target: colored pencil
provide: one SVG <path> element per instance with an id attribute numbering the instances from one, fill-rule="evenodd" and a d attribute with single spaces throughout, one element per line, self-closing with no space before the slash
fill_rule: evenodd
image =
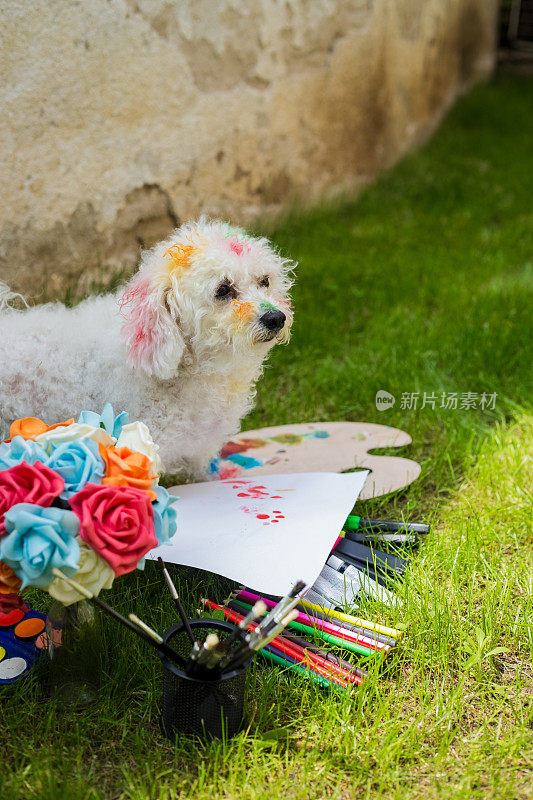
<path id="1" fill-rule="evenodd" d="M 346 671 L 327 662 L 320 657 L 313 654 L 306 654 L 304 649 L 284 640 L 282 636 L 276 636 L 265 646 L 273 646 L 279 651 L 293 659 L 297 662 L 307 665 L 309 669 L 313 670 L 329 680 L 333 680 L 340 685 L 346 688 L 348 685 L 347 681 L 355 683 L 361 683 L 360 677 Z M 226 618 L 235 623 L 242 621 L 243 616 L 226 608 L 219 606 L 211 601 L 207 601 L 212 609 L 222 609 Z"/>
<path id="2" fill-rule="evenodd" d="M 368 637 L 353 631 L 347 629 L 325 620 L 313 618 L 309 612 L 303 610 L 299 612 L 298 621 L 302 624 L 315 626 L 332 635 L 337 635 L 341 638 L 345 638 L 350 641 L 375 649 L 382 649 L 386 645 L 381 642 L 375 637 L 370 636 Z M 250 602 L 251 593 L 245 592 L 241 592 L 236 600 L 238 601 L 243 597 L 246 604 Z M 274 602 L 264 598 L 265 605 L 269 606 Z"/>
<path id="3" fill-rule="evenodd" d="M 386 644 L 394 645 L 401 632 L 382 626 L 370 621 L 363 620 L 341 612 L 336 611 L 333 606 L 318 605 L 317 602 L 311 602 L 302 597 L 297 605 L 302 606 L 303 612 L 310 611 L 331 624 L 337 625 L 372 639 L 376 638 Z M 247 597 L 251 600 L 260 597 L 248 589 L 242 589 L 238 591 L 238 596 L 242 595 Z M 262 595 L 263 600 L 269 600 L 274 603 L 277 599 L 269 595 Z M 312 588 L 306 592 L 306 596 L 310 593 L 317 595 Z M 389 634 L 384 633 L 389 630 Z"/>
<path id="4" fill-rule="evenodd" d="M 280 635 L 278 641 L 286 647 L 288 654 L 305 662 L 309 659 L 313 663 L 313 667 L 317 666 L 328 678 L 332 671 L 346 680 L 360 683 L 360 677 L 352 669 L 352 665 L 348 665 L 348 670 L 340 665 L 331 663 L 323 656 L 311 650 L 307 653 L 305 647 L 289 639 L 284 631 L 283 635 Z M 232 608 L 231 603 L 227 605 L 235 614 L 235 618 L 227 615 L 232 621 L 243 617 L 240 613 Z M 289 649 L 295 650 L 295 654 L 289 651 Z M 305 641 L 305 645 L 310 644 Z"/>
<path id="5" fill-rule="evenodd" d="M 323 657 L 328 662 L 341 667 L 357 676 L 361 678 L 367 677 L 368 672 L 356 666 L 350 662 L 323 648 L 319 647 L 311 643 L 287 629 L 283 634 L 283 638 L 294 643 L 299 645 L 305 649 Z"/>
<path id="6" fill-rule="evenodd" d="M 342 620 L 329 617 L 326 613 L 315 610 L 312 611 L 302 608 L 303 613 L 305 613 L 314 625 L 317 620 L 322 620 L 334 626 L 355 634 L 358 634 L 371 640 L 392 646 L 396 645 L 396 639 L 382 634 L 378 632 L 352 625 Z"/>
<path id="7" fill-rule="evenodd" d="M 324 628 L 316 625 L 305 617 L 303 623 L 300 614 L 298 619 L 291 623 L 293 626 L 299 625 L 319 634 L 321 632 L 335 638 L 344 644 L 348 643 L 362 649 L 354 651 L 363 654 L 368 655 L 381 651 L 386 652 L 391 648 L 387 645 L 382 645 L 378 648 L 373 645 L 366 644 L 358 638 L 346 633 L 344 630 L 339 628 L 338 631 L 333 631 L 328 628 Z M 237 600 L 230 602 L 229 607 L 234 603 L 241 606 L 237 610 L 241 613 L 248 608 L 247 604 Z"/>
<path id="8" fill-rule="evenodd" d="M 392 646 L 396 645 L 396 638 L 386 636 L 378 631 L 360 626 L 352 624 L 344 620 L 332 617 L 322 605 L 317 605 L 318 598 L 312 611 L 307 607 L 304 608 L 301 603 L 297 607 L 300 611 L 308 616 L 314 625 L 316 618 L 321 619 L 330 624 L 347 630 L 351 632 L 366 637 L 372 641 L 376 640 L 383 643 Z M 248 589 L 241 587 L 229 597 L 240 597 L 241 595 L 249 598 L 248 602 L 259 596 Z M 277 598 L 266 594 L 262 596 L 265 601 L 276 602 Z M 319 594 L 310 588 L 306 593 L 306 597 L 317 595 Z M 310 606 L 310 601 L 308 601 L 306 606 Z"/>
<path id="9" fill-rule="evenodd" d="M 402 631 L 386 627 L 370 621 L 361 619 L 332 608 L 322 607 L 309 602 L 302 598 L 299 603 L 306 608 L 323 612 L 330 616 L 367 629 L 372 630 L 397 639 L 401 637 L 403 633 Z"/>
<path id="10" fill-rule="evenodd" d="M 390 647 L 386 646 L 381 650 L 376 650 L 372 648 L 358 644 L 348 637 L 344 637 L 340 635 L 335 635 L 327 633 L 319 628 L 313 627 L 308 624 L 303 624 L 297 621 L 293 621 L 289 627 L 299 631 L 308 636 L 312 636 L 314 634 L 323 640 L 361 655 L 370 656 L 378 655 L 382 652 L 388 652 Z M 247 604 L 242 604 L 244 610 Z"/>
<path id="11" fill-rule="evenodd" d="M 269 646 L 259 651 L 259 654 L 273 663 L 284 667 L 299 674 L 316 683 L 324 688 L 335 688 L 343 691 L 342 687 L 335 683 L 326 679 L 310 670 L 306 668 L 290 662 L 285 658 L 271 651 L 270 646 Z"/>
<path id="12" fill-rule="evenodd" d="M 336 673 L 330 664 L 329 669 L 324 669 L 316 663 L 311 661 L 296 650 L 288 646 L 288 643 L 284 642 L 282 637 L 278 637 L 271 641 L 267 647 L 272 648 L 285 657 L 287 657 L 296 663 L 306 667 L 310 670 L 335 683 L 344 688 L 348 688 L 352 684 L 359 684 L 361 681 L 354 676 L 346 681 L 340 674 Z"/>

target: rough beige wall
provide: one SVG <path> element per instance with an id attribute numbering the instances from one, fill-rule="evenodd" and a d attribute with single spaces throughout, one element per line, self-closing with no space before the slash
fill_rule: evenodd
<path id="1" fill-rule="evenodd" d="M 494 58 L 497 0 L 77 0 L 4 0 L 0 7 L 0 157 L 0 276 L 15 288 L 46 296 L 63 293 L 66 278 L 80 277 L 80 289 L 98 273 L 98 264 L 133 266 L 140 248 L 163 236 L 179 221 L 204 212 L 243 221 L 295 198 L 313 200 L 340 188 L 357 186 L 397 160 L 408 148 L 426 138 L 459 93 L 490 73 Z"/>

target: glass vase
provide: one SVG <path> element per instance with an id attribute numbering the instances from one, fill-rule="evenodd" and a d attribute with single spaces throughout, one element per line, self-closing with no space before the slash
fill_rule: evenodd
<path id="1" fill-rule="evenodd" d="M 48 613 L 46 625 L 49 666 L 49 678 L 51 694 L 57 701 L 74 709 L 84 709 L 98 700 L 100 652 L 101 644 L 99 618 L 93 606 L 84 599 L 67 606 L 56 600 L 52 605 Z"/>

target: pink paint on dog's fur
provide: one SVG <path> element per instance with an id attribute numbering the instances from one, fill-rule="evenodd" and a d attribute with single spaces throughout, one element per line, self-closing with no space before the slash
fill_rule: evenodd
<path id="1" fill-rule="evenodd" d="M 230 245 L 230 249 L 239 256 L 241 256 L 245 250 L 245 248 L 248 253 L 251 250 L 248 244 L 241 241 L 235 236 L 228 239 Z"/>
<path id="2" fill-rule="evenodd" d="M 136 280 L 133 281 L 128 290 L 118 298 L 118 304 L 121 315 L 123 318 L 127 319 L 127 312 L 124 312 L 124 308 L 131 305 L 140 299 L 144 299 L 149 289 L 148 281 L 146 279 L 139 276 Z"/>
<path id="3" fill-rule="evenodd" d="M 158 328 L 159 316 L 158 306 L 154 301 L 149 280 L 140 275 L 130 286 L 129 290 L 118 300 L 124 320 L 122 329 L 124 335 L 129 343 L 128 362 L 131 366 L 138 367 L 152 360 L 157 358 L 157 352 L 161 341 Z"/>

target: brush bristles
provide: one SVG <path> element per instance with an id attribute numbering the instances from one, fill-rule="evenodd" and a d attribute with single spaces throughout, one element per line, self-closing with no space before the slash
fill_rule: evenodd
<path id="1" fill-rule="evenodd" d="M 127 616 L 129 616 L 130 621 L 136 625 L 143 630 L 156 641 L 161 644 L 163 641 L 162 637 L 139 618 L 135 614 L 131 613 Z"/>
<path id="2" fill-rule="evenodd" d="M 286 626 L 297 619 L 299 615 L 299 612 L 295 609 L 294 608 L 282 621 L 284 626 Z"/>
<path id="3" fill-rule="evenodd" d="M 294 597 L 298 594 L 304 589 L 306 585 L 304 581 L 300 580 L 296 582 L 296 583 L 293 587 L 290 593 L 291 596 Z"/>
<path id="4" fill-rule="evenodd" d="M 268 609 L 265 603 L 261 599 L 254 604 L 252 611 L 253 611 L 255 617 L 261 617 L 265 615 Z"/>
<path id="5" fill-rule="evenodd" d="M 92 599 L 94 595 L 84 587 L 79 584 L 79 583 L 63 574 L 60 570 L 54 567 L 52 570 L 53 574 L 58 578 L 66 582 L 80 594 L 87 599 Z"/>
<path id="6" fill-rule="evenodd" d="M 211 649 L 217 646 L 219 642 L 219 637 L 215 634 L 208 634 L 206 637 L 204 644 L 205 649 Z"/>

